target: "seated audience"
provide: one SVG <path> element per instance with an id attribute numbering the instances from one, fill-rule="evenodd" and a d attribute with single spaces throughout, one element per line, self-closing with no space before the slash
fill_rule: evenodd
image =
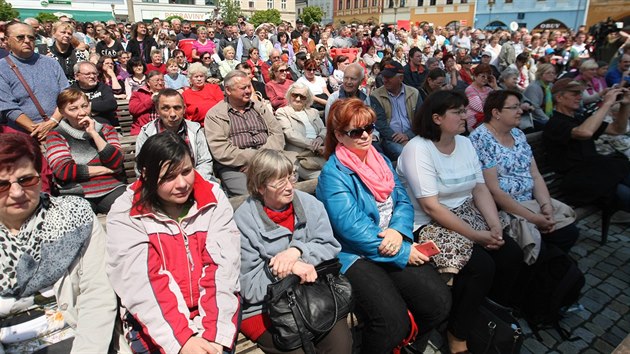
<path id="1" fill-rule="evenodd" d="M 216 104 L 206 115 L 204 128 L 210 151 L 215 161 L 215 167 L 217 175 L 230 195 L 242 195 L 247 193 L 246 182 L 247 163 L 251 160 L 258 149 L 268 148 L 282 151 L 285 143 L 281 128 L 270 108 L 259 102 L 251 101 L 251 81 L 247 73 L 239 70 L 234 70 L 229 73 L 224 82 L 226 99 Z"/>
<path id="2" fill-rule="evenodd" d="M 146 69 L 145 73 L 147 74 L 152 71 L 154 71 L 154 70 L 159 72 L 163 75 L 165 75 L 167 71 L 166 66 L 163 62 L 163 57 L 162 53 L 160 49 L 155 49 L 151 51 L 151 62 L 146 65 Z"/>
<path id="3" fill-rule="evenodd" d="M 294 171 L 294 164 L 281 152 L 263 148 L 255 154 L 251 162 L 247 173 L 249 197 L 235 212 L 234 217 L 241 233 L 241 295 L 243 299 L 243 320 L 240 330 L 266 353 L 278 353 L 282 352 L 274 345 L 266 308 L 267 286 L 279 278 L 283 278 L 290 274 L 298 275 L 303 283 L 309 283 L 315 281 L 317 274 L 314 266 L 324 261 L 335 258 L 341 248 L 334 236 L 324 207 L 316 198 L 293 188 L 298 178 Z M 330 332 L 314 344 L 317 352 L 340 353 L 352 353 L 352 337 L 346 319 L 344 318 L 337 321 Z"/>
<path id="4" fill-rule="evenodd" d="M 126 353 L 129 349 L 119 348 L 118 344 L 125 344 L 122 334 L 114 333 L 118 307 L 116 295 L 108 281 L 105 271 L 105 232 L 85 199 L 73 196 L 54 197 L 42 191 L 42 153 L 35 140 L 23 133 L 2 133 L 0 138 L 0 190 L 3 199 L 0 211 L 0 235 L 3 239 L 1 255 L 2 278 L 0 318 L 3 323 L 1 351 L 8 353 L 30 353 L 35 351 L 50 353 Z M 110 351 L 110 344 L 116 345 L 117 349 Z"/>
<path id="5" fill-rule="evenodd" d="M 552 85 L 556 78 L 556 70 L 554 65 L 547 63 L 537 64 L 536 80 L 527 87 L 523 93 L 524 97 L 533 104 L 532 117 L 534 121 L 534 125 L 537 130 L 543 127 L 547 122 L 553 113 L 553 101 L 551 91 Z"/>
<path id="6" fill-rule="evenodd" d="M 484 115 L 483 110 L 483 106 L 486 98 L 491 91 L 499 89 L 496 80 L 492 74 L 492 71 L 489 64 L 481 64 L 473 69 L 473 82 L 464 90 L 467 97 L 466 117 L 467 131 L 471 132 L 480 124 L 483 122 Z"/>
<path id="7" fill-rule="evenodd" d="M 326 129 L 316 109 L 310 108 L 310 104 L 313 100 L 313 96 L 308 87 L 298 81 L 290 86 L 286 94 L 288 105 L 280 108 L 276 112 L 276 116 L 283 131 L 286 144 L 284 148 L 285 151 L 294 151 L 298 153 L 298 167 L 297 172 L 300 178 L 305 180 L 317 178 L 326 160 L 322 157 L 324 150 L 324 141 L 326 134 Z"/>
<path id="8" fill-rule="evenodd" d="M 427 96 L 434 92 L 441 90 L 448 90 L 452 89 L 446 81 L 446 72 L 442 69 L 436 68 L 429 71 L 423 84 L 419 91 L 420 96 L 423 101 L 425 100 Z"/>
<path id="9" fill-rule="evenodd" d="M 93 64 L 89 62 L 80 62 L 75 65 L 75 75 L 76 81 L 71 87 L 81 91 L 87 95 L 89 105 L 91 106 L 91 114 L 99 123 L 114 126 L 118 126 L 118 120 L 116 111 L 118 106 L 111 87 L 102 82 L 98 81 L 98 74 L 97 67 Z"/>
<path id="10" fill-rule="evenodd" d="M 212 157 L 209 151 L 208 146 L 203 129 L 199 123 L 184 119 L 185 115 L 185 105 L 183 95 L 174 89 L 163 89 L 155 96 L 155 107 L 158 118 L 142 127 L 136 139 L 136 154 L 139 154 L 146 140 L 152 136 L 165 131 L 170 131 L 180 135 L 187 144 L 189 148 L 194 168 L 201 176 L 207 180 L 214 181 Z M 140 171 L 136 169 L 136 174 L 140 176 Z"/>
<path id="11" fill-rule="evenodd" d="M 192 63 L 188 70 L 188 78 L 190 82 L 190 87 L 186 89 L 183 93 L 184 100 L 186 104 L 186 119 L 199 123 L 203 128 L 206 113 L 219 102 L 225 99 L 222 89 L 217 85 L 207 82 L 208 75 L 208 71 L 206 67 L 199 63 Z"/>
<path id="12" fill-rule="evenodd" d="M 571 214 L 570 208 L 564 204 L 551 198 L 544 180 L 538 169 L 525 135 L 519 128 L 522 113 L 521 96 L 518 92 L 498 90 L 489 94 L 484 106 L 485 117 L 484 123 L 470 135 L 470 140 L 475 148 L 480 161 L 485 182 L 499 208 L 509 213 L 520 220 L 526 220 L 529 224 L 527 228 L 512 228 L 512 233 L 524 229 L 532 234 L 525 238 L 523 234 L 517 240 L 525 254 L 526 264 L 533 264 L 541 249 L 541 240 L 559 247 L 567 253 L 578 238 L 579 232 L 574 222 L 567 223 L 568 216 L 561 220 L 555 220 L 564 213 Z"/>
<path id="13" fill-rule="evenodd" d="M 111 88 L 113 93 L 116 98 L 125 98 L 124 86 L 118 78 L 117 67 L 112 57 L 104 55 L 101 55 L 96 66 L 98 73 L 98 80 L 102 82 Z"/>
<path id="14" fill-rule="evenodd" d="M 581 83 L 572 79 L 559 79 L 551 88 L 555 106 L 552 117 L 545 126 L 543 132 L 543 141 L 550 164 L 556 172 L 564 175 L 560 187 L 567 202 L 576 205 L 597 203 L 603 206 L 614 206 L 627 211 L 630 210 L 630 164 L 626 157 L 600 155 L 596 152 L 594 140 L 603 134 L 619 135 L 627 133 L 628 119 L 630 115 L 630 91 L 626 89 L 611 89 L 604 97 L 601 107 L 590 116 L 584 117 L 580 112 L 581 99 L 585 86 Z M 616 103 L 621 105 L 619 113 L 611 123 L 603 121 Z M 620 103 L 615 102 L 620 97 Z"/>
<path id="15" fill-rule="evenodd" d="M 164 79 L 162 74 L 157 71 L 152 71 L 147 74 L 146 85 L 142 86 L 135 92 L 131 96 L 129 103 L 129 111 L 133 118 L 131 129 L 131 135 L 138 135 L 140 128 L 158 117 L 154 107 L 153 98 L 160 90 L 164 89 Z"/>
<path id="16" fill-rule="evenodd" d="M 417 324 L 418 336 L 413 346 L 419 352 L 424 352 L 430 332 L 446 319 L 451 305 L 451 296 L 446 285 L 429 262 L 429 258 L 417 250 L 413 241 L 413 207 L 389 160 L 378 153 L 372 145 L 372 134 L 376 117 L 372 109 L 359 99 L 351 98 L 334 102 L 327 118 L 326 154 L 329 158 L 319 177 L 316 194 L 328 213 L 334 234 L 341 245 L 341 251 L 338 257 L 342 265 L 342 272 L 350 281 L 355 299 L 356 313 L 361 322 L 362 353 L 391 353 L 409 334 L 414 320 Z"/>
<path id="17" fill-rule="evenodd" d="M 126 99 L 130 99 L 133 93 L 137 91 L 141 87 L 145 86 L 147 77 L 145 76 L 146 66 L 139 57 L 132 57 L 129 61 L 127 65 L 127 69 L 130 74 L 130 76 L 126 78 L 124 83 L 125 87 Z"/>
<path id="18" fill-rule="evenodd" d="M 219 63 L 219 68 L 221 77 L 225 78 L 229 72 L 233 71 L 240 62 L 235 59 L 235 50 L 232 46 L 228 46 L 223 48 L 223 52 L 224 60 Z"/>
<path id="19" fill-rule="evenodd" d="M 107 275 L 126 312 L 123 317 L 129 331 L 127 338 L 134 353 L 231 353 L 238 333 L 239 302 L 240 234 L 233 220 L 232 208 L 227 198 L 216 183 L 208 182 L 195 171 L 188 144 L 176 133 L 166 131 L 148 138 L 137 158 L 137 167 L 141 172 L 139 179 L 117 200 L 107 218 Z"/>
<path id="20" fill-rule="evenodd" d="M 124 192 L 123 154 L 116 130 L 110 125 L 98 123 L 90 115 L 90 102 L 83 92 L 73 87 L 64 91 L 58 96 L 57 104 L 64 119 L 60 122 L 59 126 L 49 133 L 45 143 L 46 157 L 53 171 L 54 178 L 60 195 L 77 195 L 87 199 L 95 213 L 107 213 L 116 198 Z"/>
<path id="21" fill-rule="evenodd" d="M 465 131 L 467 98 L 460 93 L 452 91 L 439 91 L 428 96 L 421 109 L 414 119 L 413 129 L 418 134 L 404 148 L 398 162 L 397 170 L 412 199 L 414 210 L 414 230 L 420 242 L 434 241 L 442 252 L 432 257 L 432 261 L 444 276 L 451 277 L 453 302 L 447 329 L 447 340 L 451 353 L 466 352 L 468 339 L 480 306 L 486 296 L 503 305 L 509 305 L 523 259 L 523 253 L 515 241 L 508 237 L 503 238 L 503 229 L 508 225 L 500 220 L 494 201 L 484 182 L 479 160 L 470 140 L 460 135 Z"/>
<path id="22" fill-rule="evenodd" d="M 347 66 L 351 64 L 349 57 L 342 55 L 338 55 L 332 60 L 333 70 L 332 74 L 328 78 L 328 83 L 332 91 L 334 92 L 338 91 L 341 86 L 343 82 L 344 77 L 344 73 Z"/>
<path id="23" fill-rule="evenodd" d="M 327 87 L 326 79 L 316 74 L 318 71 L 318 65 L 316 61 L 312 59 L 308 59 L 305 63 L 304 75 L 296 81 L 307 86 L 313 95 L 313 100 L 312 107 L 319 111 L 323 111 L 326 105 L 330 93 Z"/>
<path id="24" fill-rule="evenodd" d="M 274 110 L 286 106 L 287 102 L 286 98 L 286 93 L 288 89 L 293 83 L 288 77 L 288 66 L 283 62 L 276 62 L 271 66 L 270 73 L 271 81 L 266 84 L 266 91 L 267 95 Z"/>
<path id="25" fill-rule="evenodd" d="M 186 75 L 180 73 L 180 70 L 178 65 L 176 59 L 172 58 L 167 61 L 166 65 L 167 69 L 167 73 L 164 77 L 165 81 L 165 87 L 177 90 L 181 93 L 187 88 L 189 87 L 189 81 Z"/>

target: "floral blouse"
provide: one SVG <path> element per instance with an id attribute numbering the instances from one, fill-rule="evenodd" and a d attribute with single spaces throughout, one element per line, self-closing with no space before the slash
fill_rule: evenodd
<path id="1" fill-rule="evenodd" d="M 527 142 L 525 134 L 517 128 L 511 129 L 511 134 L 514 139 L 515 143 L 512 147 L 507 147 L 500 144 L 484 124 L 479 126 L 470 136 L 470 139 L 477 152 L 482 168 L 485 169 L 496 167 L 499 184 L 500 188 L 505 192 L 511 195 L 515 200 L 520 201 L 533 200 L 533 195 L 534 182 L 530 170 L 533 157 L 531 148 Z"/>

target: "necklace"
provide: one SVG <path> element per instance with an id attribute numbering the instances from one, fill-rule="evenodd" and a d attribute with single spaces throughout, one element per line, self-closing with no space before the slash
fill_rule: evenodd
<path id="1" fill-rule="evenodd" d="M 506 133 L 501 134 L 498 131 L 491 123 L 485 123 L 489 130 L 495 137 L 498 142 L 502 145 L 509 147 L 513 146 L 514 142 L 514 141 L 509 131 Z"/>

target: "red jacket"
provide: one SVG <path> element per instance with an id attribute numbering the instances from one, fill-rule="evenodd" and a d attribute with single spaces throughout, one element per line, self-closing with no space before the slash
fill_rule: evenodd
<path id="1" fill-rule="evenodd" d="M 141 87 L 131 95 L 129 103 L 129 111 L 133 118 L 133 122 L 131 126 L 131 135 L 138 135 L 142 127 L 147 123 L 159 117 L 158 116 L 155 110 L 152 98 L 152 92 L 145 86 Z"/>

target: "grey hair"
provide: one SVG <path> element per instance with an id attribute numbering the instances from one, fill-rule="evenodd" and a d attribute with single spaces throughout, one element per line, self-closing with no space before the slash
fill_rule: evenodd
<path id="1" fill-rule="evenodd" d="M 238 78 L 244 78 L 249 80 L 249 78 L 248 74 L 243 71 L 239 70 L 232 70 L 225 76 L 224 81 L 224 86 L 226 87 L 230 87 L 234 84 L 234 80 Z"/>
<path id="2" fill-rule="evenodd" d="M 580 72 L 591 69 L 596 69 L 599 67 L 597 63 L 594 59 L 588 59 L 581 63 L 580 67 L 579 68 Z"/>
<path id="3" fill-rule="evenodd" d="M 360 72 L 360 76 L 361 76 L 360 80 L 361 82 L 364 78 L 365 74 L 364 69 L 360 64 L 356 63 L 351 63 L 353 64 L 349 64 L 344 71 L 344 73 L 345 75 L 345 71 L 349 70 L 350 69 L 357 70 Z"/>
<path id="4" fill-rule="evenodd" d="M 503 82 L 512 76 L 517 77 L 519 76 L 519 71 L 513 68 L 509 67 L 505 69 L 504 70 L 499 77 L 499 81 Z"/>
<path id="5" fill-rule="evenodd" d="M 202 64 L 200 62 L 196 62 L 191 64 L 188 69 L 187 74 L 188 79 L 192 79 L 192 78 L 195 74 L 202 73 L 207 79 L 208 75 L 208 68 L 207 68 Z"/>
<path id="6" fill-rule="evenodd" d="M 295 82 L 289 87 L 285 96 L 287 102 L 291 102 L 291 96 L 296 89 L 304 89 L 306 90 L 306 94 L 305 109 L 311 106 L 313 102 L 313 95 L 309 87 L 304 84 L 299 82 Z"/>
<path id="7" fill-rule="evenodd" d="M 80 71 L 81 66 L 86 65 L 88 65 L 95 69 L 97 69 L 96 65 L 89 61 L 84 61 L 80 62 L 77 62 L 73 67 L 73 71 L 75 75 L 79 73 Z"/>
<path id="8" fill-rule="evenodd" d="M 152 57 L 156 54 L 158 54 L 162 55 L 162 51 L 159 49 L 152 49 L 150 53 L 150 57 Z"/>
<path id="9" fill-rule="evenodd" d="M 270 149 L 260 149 L 254 156 L 248 165 L 247 174 L 247 188 L 250 195 L 262 201 L 262 196 L 258 190 L 272 179 L 287 177 L 295 172 L 295 165 L 286 157 L 282 151 Z"/>

